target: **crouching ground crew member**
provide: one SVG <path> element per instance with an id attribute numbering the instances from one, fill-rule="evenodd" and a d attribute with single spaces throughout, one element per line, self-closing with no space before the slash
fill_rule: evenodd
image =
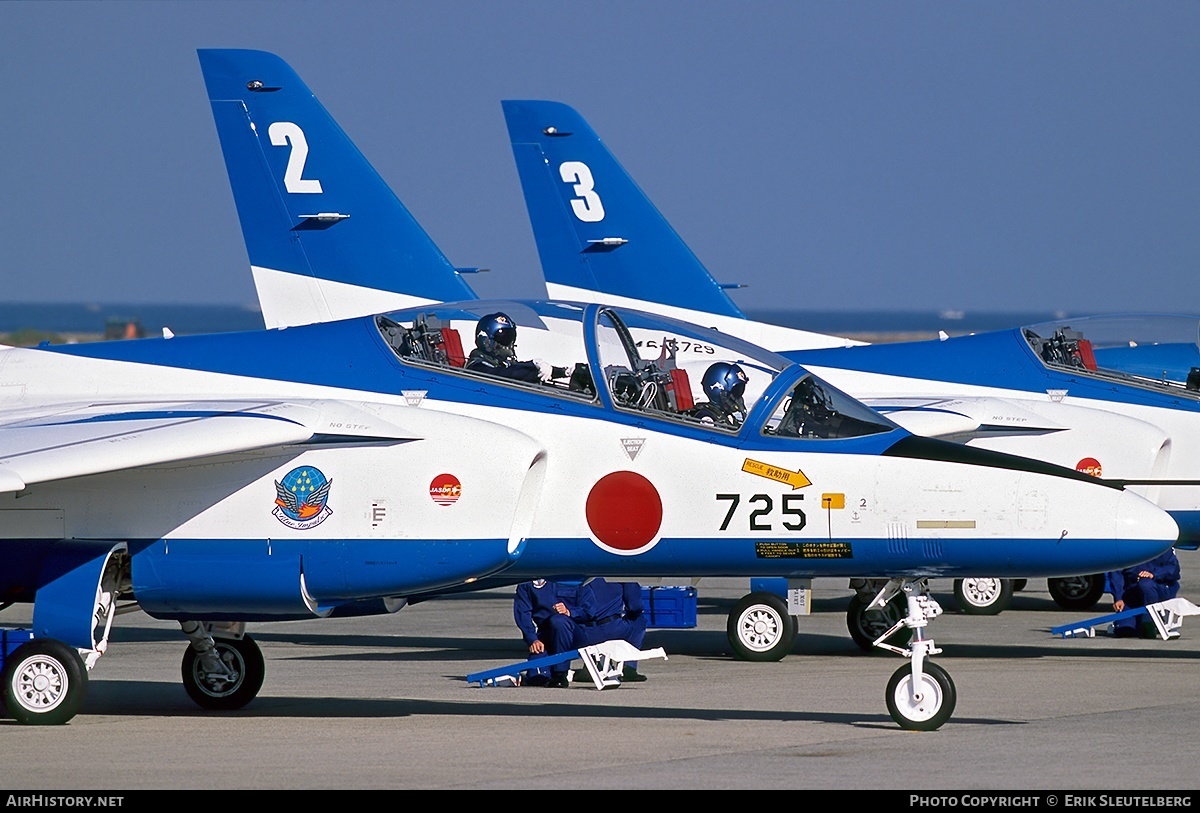
<path id="1" fill-rule="evenodd" d="M 595 578 L 579 589 L 579 603 L 582 616 L 576 628 L 575 648 L 586 646 L 610 640 L 623 639 L 641 651 L 648 623 L 642 602 L 642 593 L 640 585 L 634 582 L 611 583 L 602 578 Z M 626 661 L 623 667 L 622 682 L 635 682 L 646 681 L 646 677 L 637 671 L 637 662 Z"/>
<path id="2" fill-rule="evenodd" d="M 1115 601 L 1113 606 L 1116 612 L 1157 603 L 1175 597 L 1178 593 L 1181 573 L 1180 564 L 1172 547 L 1157 557 L 1144 563 L 1118 571 L 1111 571 L 1108 575 Z M 1119 619 L 1113 625 L 1113 634 L 1118 637 L 1135 637 L 1138 633 L 1139 617 Z"/>
<path id="3" fill-rule="evenodd" d="M 528 659 L 558 654 L 577 648 L 576 639 L 580 636 L 577 621 L 583 615 L 579 607 L 578 587 L 540 579 L 517 585 L 514 600 L 514 619 L 528 650 Z M 545 669 L 528 670 L 524 685 L 564 688 L 569 685 L 568 676 L 569 663 L 560 663 Z"/>

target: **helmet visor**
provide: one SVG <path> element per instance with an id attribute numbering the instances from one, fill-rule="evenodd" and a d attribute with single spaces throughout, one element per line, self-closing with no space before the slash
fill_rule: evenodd
<path id="1" fill-rule="evenodd" d="M 491 337 L 496 344 L 506 347 L 510 347 L 515 343 L 516 337 L 516 329 L 512 326 L 507 325 L 496 328 Z"/>

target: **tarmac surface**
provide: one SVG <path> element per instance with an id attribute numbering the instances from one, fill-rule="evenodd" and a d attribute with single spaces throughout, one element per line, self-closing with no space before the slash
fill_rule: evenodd
<path id="1" fill-rule="evenodd" d="M 954 716 L 937 732 L 901 730 L 887 712 L 884 695 L 889 676 L 906 661 L 891 653 L 862 653 L 846 632 L 845 611 L 851 593 L 842 580 L 816 580 L 812 614 L 802 618 L 794 652 L 779 662 L 757 663 L 736 660 L 726 638 L 726 615 L 748 586 L 746 579 L 701 580 L 698 625 L 693 629 L 650 629 L 644 648 L 663 647 L 669 657 L 640 664 L 649 681 L 600 692 L 588 681 L 565 689 L 469 685 L 465 675 L 525 659 L 511 611 L 512 588 L 420 603 L 391 616 L 249 625 L 266 661 L 266 680 L 258 697 L 242 710 L 222 714 L 199 709 L 181 688 L 180 663 L 186 644 L 176 625 L 133 612 L 116 618 L 109 651 L 92 671 L 83 710 L 64 726 L 25 726 L 0 718 L 0 789 L 50 791 L 301 789 L 672 789 L 1109 790 L 1123 792 L 1197 789 L 1197 734 L 1200 730 L 1200 617 L 1186 618 L 1178 640 L 1094 638 L 1060 638 L 1050 628 L 1110 612 L 1109 597 L 1092 611 L 1068 611 L 1054 604 L 1043 581 L 1031 580 L 1000 616 L 975 616 L 958 613 L 949 579 L 931 582 L 945 613 L 929 627 L 959 694 Z M 1183 596 L 1200 603 L 1200 552 L 1183 551 Z M 28 606 L 0 611 L 0 625 L 28 623 Z"/>

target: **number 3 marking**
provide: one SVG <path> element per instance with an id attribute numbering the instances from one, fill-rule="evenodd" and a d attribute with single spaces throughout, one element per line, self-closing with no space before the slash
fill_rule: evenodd
<path id="1" fill-rule="evenodd" d="M 568 161 L 560 165 L 560 175 L 563 182 L 574 185 L 573 190 L 577 197 L 571 200 L 571 207 L 576 217 L 583 222 L 598 222 L 604 218 L 604 209 L 600 199 L 594 188 L 594 180 L 590 170 L 585 163 L 574 161 Z"/>
<path id="2" fill-rule="evenodd" d="M 269 125 L 268 132 L 272 146 L 292 146 L 284 178 L 284 184 L 288 193 L 322 193 L 322 186 L 318 179 L 301 179 L 308 154 L 308 145 L 303 132 L 298 125 L 290 122 L 276 122 Z"/>

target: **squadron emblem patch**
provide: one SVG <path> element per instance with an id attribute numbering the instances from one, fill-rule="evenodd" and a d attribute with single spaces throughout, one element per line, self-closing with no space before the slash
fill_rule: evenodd
<path id="1" fill-rule="evenodd" d="M 277 494 L 275 502 L 276 508 L 271 512 L 283 525 L 298 530 L 306 530 L 316 527 L 333 513 L 327 502 L 332 481 L 327 479 L 323 473 L 314 467 L 299 467 L 289 472 L 282 480 L 275 483 Z"/>

